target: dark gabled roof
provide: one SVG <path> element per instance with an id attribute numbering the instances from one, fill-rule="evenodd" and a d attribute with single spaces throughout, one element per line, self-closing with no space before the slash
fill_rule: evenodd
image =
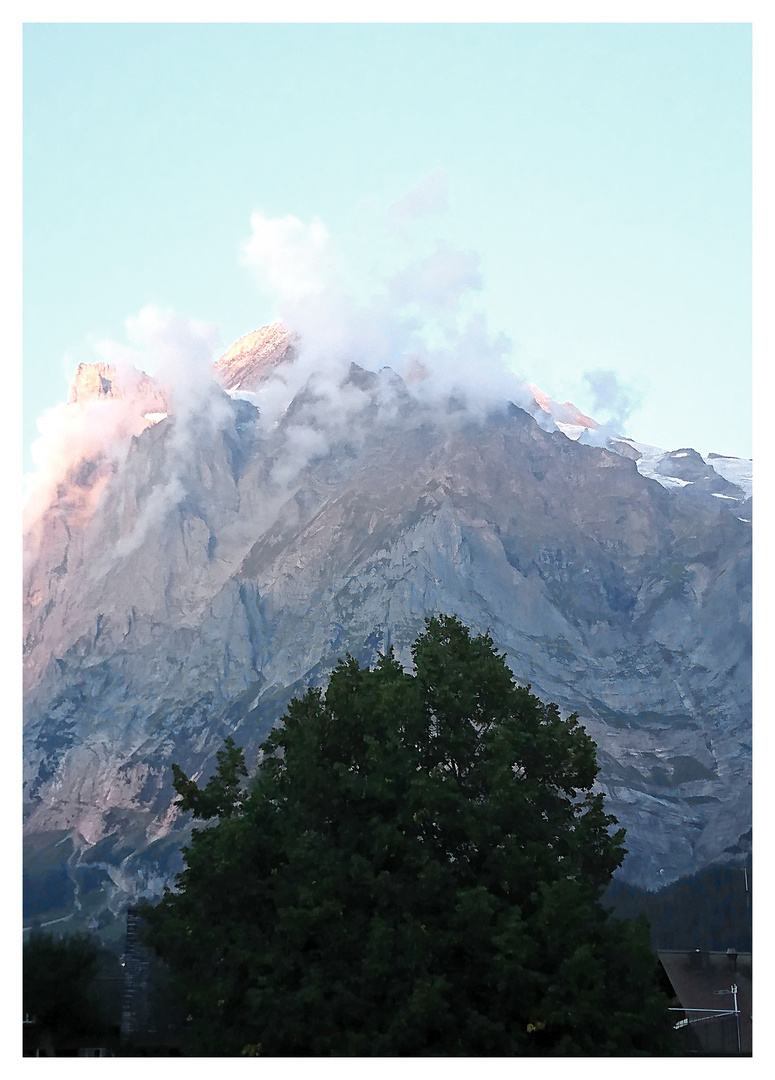
<path id="1" fill-rule="evenodd" d="M 719 1010 L 734 1010 L 734 998 L 730 988 L 736 985 L 739 1016 L 740 1052 L 750 1055 L 752 1048 L 752 960 L 751 953 L 668 950 L 659 950 L 658 956 L 690 1024 L 690 1028 L 699 1045 L 700 1053 L 737 1053 L 737 1022 L 734 1016 L 719 1016 Z M 674 1013 L 677 1022 L 682 1018 L 680 1013 Z"/>

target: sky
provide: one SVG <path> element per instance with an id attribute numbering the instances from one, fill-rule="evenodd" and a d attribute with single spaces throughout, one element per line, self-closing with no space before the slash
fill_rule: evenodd
<path id="1" fill-rule="evenodd" d="M 23 37 L 23 471 L 28 472 L 39 417 L 64 399 L 76 363 L 103 359 L 137 344 L 132 334 L 152 312 L 206 327 L 214 359 L 240 336 L 282 316 L 321 336 L 321 348 L 336 348 L 338 320 L 359 322 L 356 339 L 373 363 L 392 362 L 410 339 L 396 334 L 391 307 L 414 322 L 430 350 L 446 339 L 456 376 L 476 384 L 496 364 L 642 443 L 748 457 L 752 456 L 752 178 L 751 25 L 744 23 L 168 23 L 85 23 L 27 23 Z"/>

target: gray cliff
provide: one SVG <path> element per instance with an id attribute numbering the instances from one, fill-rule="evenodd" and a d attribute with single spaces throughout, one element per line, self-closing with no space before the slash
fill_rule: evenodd
<path id="1" fill-rule="evenodd" d="M 474 415 L 459 400 L 418 398 L 392 371 L 343 370 L 336 393 L 307 379 L 271 423 L 266 418 L 243 349 L 238 351 L 241 387 L 229 386 L 228 371 L 195 404 L 165 416 L 161 406 L 122 452 L 73 464 L 28 530 L 25 581 L 25 863 L 28 919 L 105 927 L 133 898 L 156 895 L 180 866 L 179 847 L 188 827 L 172 806 L 171 762 L 195 776 L 208 775 L 224 735 L 231 733 L 253 763 L 260 743 L 292 697 L 311 684 L 321 684 L 346 651 L 367 663 L 391 646 L 408 666 L 409 647 L 431 613 L 455 613 L 476 632 L 489 631 L 520 682 L 567 713 L 576 711 L 597 743 L 608 807 L 628 831 L 623 878 L 651 889 L 717 861 L 745 858 L 751 830 L 751 535 L 749 491 L 688 449 L 661 457 L 646 476 L 629 444 L 588 445 L 511 403 Z M 268 369 L 294 363 L 295 351 L 274 332 Z"/>

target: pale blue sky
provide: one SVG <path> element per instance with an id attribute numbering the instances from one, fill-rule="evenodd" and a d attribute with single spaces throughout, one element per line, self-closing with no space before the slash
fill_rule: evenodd
<path id="1" fill-rule="evenodd" d="M 89 343 L 97 337 L 125 341 L 124 320 L 151 303 L 218 326 L 224 346 L 277 315 L 272 299 L 239 261 L 251 233 L 251 213 L 322 221 L 349 259 L 354 278 L 394 258 L 394 244 L 377 227 L 388 207 L 420 185 L 447 195 L 418 233 L 479 255 L 483 287 L 474 304 L 514 343 L 512 367 L 552 396 L 605 419 L 584 372 L 609 369 L 634 402 L 624 433 L 647 443 L 751 456 L 751 32 L 746 24 L 200 24 L 36 24 L 24 28 L 24 469 L 38 414 L 63 399 L 73 362 L 95 358 Z"/>

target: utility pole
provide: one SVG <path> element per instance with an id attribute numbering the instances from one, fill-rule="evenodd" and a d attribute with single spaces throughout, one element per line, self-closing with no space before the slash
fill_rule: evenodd
<path id="1" fill-rule="evenodd" d="M 717 995 L 733 994 L 734 1013 L 736 1021 L 737 1044 L 738 1054 L 741 1054 L 740 1015 L 738 1007 L 738 988 L 736 983 L 733 983 L 729 990 L 719 990 L 714 992 Z"/>

